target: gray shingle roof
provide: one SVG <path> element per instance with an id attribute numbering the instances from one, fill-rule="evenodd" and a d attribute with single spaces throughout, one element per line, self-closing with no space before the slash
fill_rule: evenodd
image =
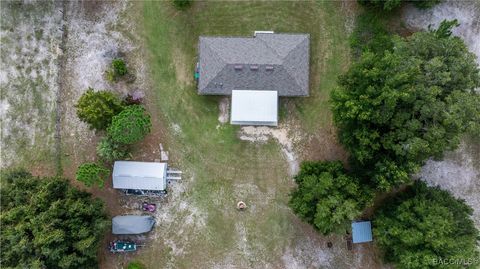
<path id="1" fill-rule="evenodd" d="M 208 95 L 231 95 L 231 90 L 268 90 L 278 91 L 279 96 L 308 96 L 309 78 L 309 42 L 310 36 L 306 34 L 257 34 L 256 37 L 200 37 L 199 48 L 199 74 L 198 93 Z"/>

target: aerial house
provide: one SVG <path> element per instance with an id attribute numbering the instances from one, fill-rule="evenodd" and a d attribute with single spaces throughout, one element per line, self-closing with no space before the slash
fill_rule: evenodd
<path id="1" fill-rule="evenodd" d="M 201 36 L 199 40 L 199 59 L 196 70 L 196 78 L 198 82 L 198 93 L 202 95 L 222 95 L 231 96 L 231 124 L 242 125 L 257 125 L 278 126 L 278 97 L 304 97 L 309 95 L 309 78 L 310 38 L 309 34 L 279 34 L 272 31 L 256 31 L 252 37 L 211 37 Z"/>

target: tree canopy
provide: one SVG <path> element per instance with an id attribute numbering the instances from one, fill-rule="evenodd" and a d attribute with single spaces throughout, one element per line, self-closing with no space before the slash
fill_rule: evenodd
<path id="1" fill-rule="evenodd" d="M 111 126 L 107 130 L 108 134 L 113 141 L 118 143 L 125 144 L 132 144 L 143 139 L 150 131 L 151 127 L 151 123 L 150 116 L 146 112 L 144 107 L 140 105 L 131 105 L 126 108 L 122 112 L 115 116 L 113 118 Z"/>
<path id="2" fill-rule="evenodd" d="M 358 179 L 347 174 L 340 161 L 334 161 L 332 162 L 304 162 L 299 173 L 295 178 L 298 187 L 291 194 L 290 206 L 297 215 L 307 222 L 314 225 L 321 233 L 326 234 L 334 232 L 343 233 L 349 229 L 350 221 L 359 216 L 362 212 L 365 206 L 371 202 L 374 194 L 365 187 L 361 185 Z"/>
<path id="3" fill-rule="evenodd" d="M 90 194 L 76 189 L 70 185 L 65 179 L 57 178 L 38 178 L 25 171 L 2 172 L 1 179 L 1 220 L 2 226 L 0 239 L 2 248 L 1 255 L 2 267 L 7 268 L 93 268 L 97 267 L 97 252 L 100 240 L 107 226 L 103 203 L 97 199 L 92 199 Z"/>
<path id="4" fill-rule="evenodd" d="M 111 138 L 107 137 L 103 137 L 99 142 L 96 149 L 97 153 L 97 155 L 101 160 L 105 162 L 110 163 L 116 160 L 121 160 L 126 158 L 129 154 L 129 149 L 127 145 L 124 145 L 114 142 Z"/>
<path id="5" fill-rule="evenodd" d="M 479 254 L 476 249 L 477 240 L 479 233 L 470 217 L 474 211 L 462 201 L 455 198 L 448 192 L 438 188 L 428 187 L 424 182 L 418 181 L 415 184 L 383 205 L 378 211 L 373 222 L 375 241 L 383 250 L 386 261 L 394 263 L 398 269 L 413 269 L 446 268 L 441 261 L 452 259 L 468 263 L 468 259 L 474 260 Z M 460 264 L 449 264 L 447 268 L 468 268 L 462 263 Z"/>
<path id="6" fill-rule="evenodd" d="M 104 130 L 110 125 L 112 118 L 123 110 L 123 106 L 121 101 L 114 93 L 107 91 L 96 91 L 95 92 L 93 88 L 89 88 L 80 98 L 75 106 L 77 110 L 77 116 L 83 121 L 89 124 L 90 128 L 98 130 Z"/>
<path id="7" fill-rule="evenodd" d="M 418 32 L 407 38 L 394 37 L 392 49 L 379 54 L 369 51 L 364 52 L 357 62 L 352 65 L 347 73 L 340 77 L 338 88 L 333 91 L 331 96 L 334 120 L 339 130 L 339 139 L 351 153 L 351 166 L 364 177 L 371 179 L 379 189 L 387 190 L 394 186 L 409 181 L 409 174 L 415 172 L 428 157 L 441 157 L 446 150 L 453 150 L 458 146 L 462 133 L 477 128 L 480 124 L 478 113 L 480 109 L 480 97 L 473 90 L 480 85 L 480 76 L 474 53 L 470 53 L 461 39 L 450 35 L 450 30 L 455 24 L 444 21 L 438 29 L 425 32 Z"/>

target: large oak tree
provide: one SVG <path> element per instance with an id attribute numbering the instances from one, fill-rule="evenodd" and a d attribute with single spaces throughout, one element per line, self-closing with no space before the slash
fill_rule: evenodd
<path id="1" fill-rule="evenodd" d="M 451 28 L 457 23 L 444 21 L 438 29 L 425 32 L 418 32 L 407 38 L 394 37 L 393 48 L 382 53 L 364 52 L 360 58 L 339 81 L 339 87 L 332 92 L 334 121 L 338 128 L 340 141 L 350 151 L 352 168 L 364 178 L 369 178 L 380 190 L 388 190 L 392 187 L 410 181 L 409 175 L 417 171 L 426 159 L 433 157 L 440 158 L 445 151 L 455 149 L 458 145 L 462 134 L 468 131 L 479 132 L 480 124 L 480 97 L 474 89 L 480 87 L 480 75 L 475 55 L 469 52 L 463 41 L 457 37 L 451 36 Z"/>

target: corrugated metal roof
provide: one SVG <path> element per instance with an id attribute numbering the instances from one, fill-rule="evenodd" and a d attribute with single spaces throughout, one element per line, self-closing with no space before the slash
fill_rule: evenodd
<path id="1" fill-rule="evenodd" d="M 352 242 L 355 243 L 371 242 L 373 240 L 372 233 L 371 222 L 369 221 L 365 221 L 361 222 L 353 222 L 352 225 Z"/>
<path id="2" fill-rule="evenodd" d="M 231 120 L 231 124 L 244 125 L 262 125 L 277 126 L 278 94 L 276 91 L 262 91 L 240 90 L 232 90 Z"/>
<path id="3" fill-rule="evenodd" d="M 150 190 L 165 190 L 166 186 L 166 177 L 167 163 L 151 162 L 120 161 L 119 161 L 115 161 L 112 177 L 113 179 L 113 187 L 116 189 L 127 189 Z"/>
<path id="4" fill-rule="evenodd" d="M 199 46 L 199 79 L 198 90 L 200 94 L 225 95 L 230 95 L 233 90 L 257 90 L 278 91 L 278 96 L 308 96 L 309 86 L 309 44 L 310 36 L 306 34 L 257 34 L 257 37 L 200 37 Z"/>

